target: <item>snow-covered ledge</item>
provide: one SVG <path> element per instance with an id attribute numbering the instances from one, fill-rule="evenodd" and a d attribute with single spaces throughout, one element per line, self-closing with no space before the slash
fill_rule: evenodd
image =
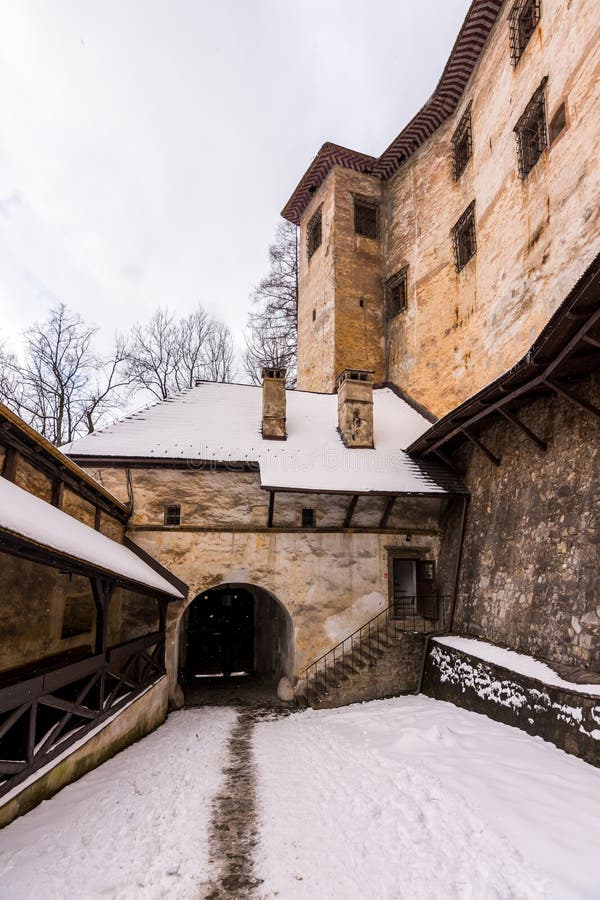
<path id="1" fill-rule="evenodd" d="M 573 684 L 561 678 L 547 665 L 531 657 L 481 641 L 457 636 L 449 636 L 432 639 L 426 663 L 423 690 L 425 694 L 489 716 L 493 719 L 521 728 L 530 734 L 539 736 L 594 765 L 600 766 L 600 684 Z"/>

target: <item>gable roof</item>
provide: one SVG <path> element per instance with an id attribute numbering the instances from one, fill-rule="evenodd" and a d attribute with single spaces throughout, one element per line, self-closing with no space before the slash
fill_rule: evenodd
<path id="1" fill-rule="evenodd" d="M 149 467 L 165 464 L 189 465 L 195 468 L 214 465 L 237 467 L 242 464 L 259 470 L 262 487 L 271 489 L 349 493 L 445 494 L 465 490 L 443 466 L 416 464 L 403 449 L 430 426 L 428 420 L 388 388 L 374 389 L 374 450 L 362 450 L 345 448 L 337 431 L 337 395 L 286 390 L 287 410 L 287 441 L 272 441 L 261 438 L 262 389 L 256 386 L 204 382 L 172 399 L 156 403 L 64 448 L 67 453 L 82 465 L 130 463 L 134 460 Z"/>
<path id="2" fill-rule="evenodd" d="M 333 166 L 337 165 L 385 179 L 389 178 L 440 126 L 457 108 L 470 77 L 480 57 L 485 44 L 505 0 L 473 0 L 464 21 L 441 77 L 432 95 L 421 109 L 392 142 L 378 159 L 328 142 L 323 145 L 300 181 L 281 213 L 284 218 L 297 225 L 312 196 L 320 186 Z"/>

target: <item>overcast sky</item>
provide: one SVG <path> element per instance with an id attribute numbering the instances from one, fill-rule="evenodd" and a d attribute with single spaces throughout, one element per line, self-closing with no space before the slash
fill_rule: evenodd
<path id="1" fill-rule="evenodd" d="M 227 321 L 238 337 L 243 332 L 251 289 L 267 268 L 267 250 L 282 207 L 322 143 L 328 140 L 378 156 L 430 95 L 440 75 L 470 2 L 466 0 L 283 0 L 0 0 L 0 336 L 14 343 L 20 330 L 59 300 L 99 326 L 106 344 L 116 328 L 124 331 L 162 304 L 186 313 L 200 303 Z"/>

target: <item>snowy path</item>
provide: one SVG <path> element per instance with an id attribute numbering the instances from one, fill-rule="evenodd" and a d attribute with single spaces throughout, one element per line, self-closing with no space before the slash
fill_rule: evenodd
<path id="1" fill-rule="evenodd" d="M 191 710 L 173 714 L 162 727 L 7 827 L 0 834 L 0 897 L 4 900 L 84 900 L 101 897 L 122 900 L 144 900 L 196 898 L 204 895 L 203 885 L 210 875 L 209 849 L 212 803 L 225 780 L 222 771 L 228 756 L 228 739 L 237 717 L 235 709 L 213 708 L 208 716 L 205 710 Z"/>
<path id="2" fill-rule="evenodd" d="M 255 739 L 262 832 L 256 870 L 264 883 L 261 898 L 325 898 L 329 900 L 467 898 L 474 900 L 548 898 L 599 898 L 598 851 L 600 844 L 600 772 L 537 738 L 450 705 L 422 697 L 407 697 L 333 710 L 306 713 L 280 721 L 257 725 Z"/>
<path id="3" fill-rule="evenodd" d="M 424 697 L 409 697 L 262 721 L 256 712 L 218 707 L 188 710 L 172 715 L 163 727 L 0 832 L 0 899 L 5 900 L 87 900 L 92 898 L 194 900 L 273 900 L 469 900 L 598 899 L 597 849 L 600 844 L 600 772 L 546 743 L 482 717 Z"/>

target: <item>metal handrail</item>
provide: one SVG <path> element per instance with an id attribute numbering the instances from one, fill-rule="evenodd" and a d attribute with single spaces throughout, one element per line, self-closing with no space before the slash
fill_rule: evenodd
<path id="1" fill-rule="evenodd" d="M 386 607 L 307 666 L 302 672 L 299 679 L 300 685 L 304 682 L 306 689 L 306 701 L 310 702 L 311 689 L 318 703 L 320 699 L 320 692 L 326 696 L 330 693 L 330 687 L 339 687 L 339 683 L 336 668 L 342 672 L 357 662 L 357 657 L 362 656 L 365 663 L 371 665 L 373 647 L 383 636 L 389 640 L 391 625 L 394 638 L 399 633 L 422 633 L 426 634 L 439 633 L 445 631 L 445 600 L 452 600 L 452 595 L 435 593 L 434 598 L 436 614 L 435 618 L 425 617 L 417 609 L 418 598 L 414 596 L 406 596 L 394 600 Z M 404 609 L 410 603 L 411 610 Z"/>

